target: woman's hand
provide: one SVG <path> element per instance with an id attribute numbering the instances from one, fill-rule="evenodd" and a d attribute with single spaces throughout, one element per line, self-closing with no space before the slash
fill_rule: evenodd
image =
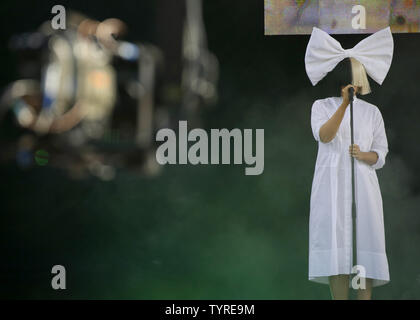
<path id="1" fill-rule="evenodd" d="M 364 152 L 360 151 L 360 147 L 356 144 L 352 144 L 354 145 L 350 145 L 349 150 L 350 156 L 358 160 L 363 161 L 364 159 L 363 154 L 364 156 Z"/>
<path id="2" fill-rule="evenodd" d="M 343 103 L 346 108 L 348 106 L 350 102 L 349 95 L 349 88 L 352 87 L 354 88 L 354 93 L 358 92 L 357 91 L 357 87 L 351 84 L 348 85 L 342 88 L 341 94 L 343 98 Z"/>

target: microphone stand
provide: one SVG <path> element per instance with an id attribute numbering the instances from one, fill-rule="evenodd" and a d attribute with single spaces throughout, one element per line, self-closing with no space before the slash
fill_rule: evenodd
<path id="1" fill-rule="evenodd" d="M 357 235 L 356 212 L 355 189 L 355 177 L 354 162 L 354 158 L 355 157 L 351 156 L 351 163 L 352 185 L 352 227 L 353 251 L 352 249 L 353 255 L 353 266 L 357 265 Z M 354 138 L 353 115 L 353 109 L 354 91 L 354 87 L 349 88 L 350 111 L 350 119 L 351 141 L 352 147 L 354 143 Z"/>

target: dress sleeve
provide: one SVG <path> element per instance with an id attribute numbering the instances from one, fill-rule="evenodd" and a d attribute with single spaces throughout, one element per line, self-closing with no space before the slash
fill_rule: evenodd
<path id="1" fill-rule="evenodd" d="M 317 100 L 313 103 L 311 113 L 311 124 L 313 135 L 316 141 L 320 141 L 319 131 L 325 122 L 329 120 L 329 118 L 325 109 L 321 101 Z M 329 143 L 335 139 L 332 139 L 328 144 Z"/>
<path id="2" fill-rule="evenodd" d="M 381 114 L 379 109 L 375 117 L 374 125 L 373 140 L 371 150 L 378 154 L 378 159 L 376 163 L 372 165 L 372 168 L 376 170 L 382 168 L 385 163 L 385 159 L 388 152 L 388 146 L 386 134 L 383 119 Z"/>

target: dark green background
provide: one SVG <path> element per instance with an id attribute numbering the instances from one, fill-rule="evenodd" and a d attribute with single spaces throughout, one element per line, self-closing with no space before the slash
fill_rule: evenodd
<path id="1" fill-rule="evenodd" d="M 312 88 L 304 70 L 304 53 L 309 36 L 263 36 L 263 1 L 205 1 L 204 13 L 210 49 L 218 56 L 221 65 L 220 98 L 216 107 L 205 114 L 204 127 L 208 128 L 265 128 L 265 170 L 261 176 L 244 176 L 244 166 L 167 166 L 157 178 L 140 177 L 127 170 L 120 170 L 115 181 L 103 182 L 93 178 L 82 181 L 69 180 L 65 172 L 46 166 L 23 171 L 13 164 L 0 166 L 0 220 L 0 296 L 4 298 L 38 298 L 219 299 L 329 299 L 329 287 L 307 281 L 309 197 L 317 148 L 310 127 L 310 109 L 313 101 L 328 95 L 324 86 Z M 374 299 L 420 299 L 420 168 L 418 140 L 420 112 L 419 108 L 420 34 L 395 34 L 395 51 L 393 64 L 383 87 L 372 84 L 374 92 L 365 99 L 380 107 L 385 121 L 390 150 L 385 167 L 378 172 L 384 203 L 386 237 L 391 283 L 374 291 Z M 154 15 L 158 9 L 153 1 L 61 1 L 68 8 L 75 8 L 98 19 L 117 17 L 126 21 L 138 39 L 153 42 L 155 36 Z M 3 45 L 12 33 L 32 30 L 49 17 L 54 2 L 5 1 L 1 2 L 1 37 Z M 3 86 L 15 78 L 14 58 L 2 44 L 0 81 Z M 51 290 L 51 267 L 56 264 L 65 265 L 67 272 L 67 291 Z M 346 47 L 353 47 L 364 35 L 335 37 Z"/>

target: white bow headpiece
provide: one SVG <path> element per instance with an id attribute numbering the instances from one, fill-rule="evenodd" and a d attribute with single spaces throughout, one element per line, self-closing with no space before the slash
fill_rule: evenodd
<path id="1" fill-rule="evenodd" d="M 360 41 L 356 46 L 351 49 L 343 49 L 339 42 L 333 38 L 326 32 L 318 28 L 314 27 L 306 50 L 305 63 L 306 72 L 314 87 L 329 72 L 333 70 L 339 62 L 346 58 L 353 58 L 362 63 L 366 70 L 367 74 L 378 83 L 382 84 L 389 70 L 392 61 L 394 44 L 390 27 L 381 30 Z"/>

